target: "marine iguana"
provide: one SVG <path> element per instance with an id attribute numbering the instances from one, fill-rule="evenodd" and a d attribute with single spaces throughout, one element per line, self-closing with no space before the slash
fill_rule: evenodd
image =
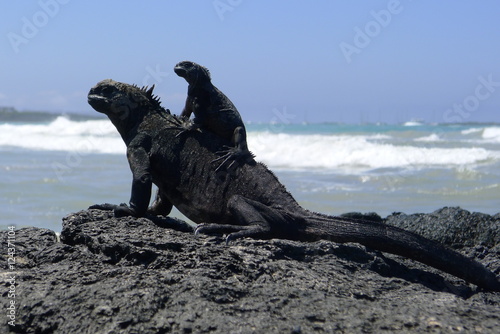
<path id="1" fill-rule="evenodd" d="M 330 240 L 338 243 L 355 242 L 377 250 L 407 257 L 447 272 L 485 289 L 500 291 L 500 282 L 493 273 L 478 262 L 440 244 L 408 231 L 381 223 L 325 215 L 309 211 L 301 207 L 270 170 L 263 164 L 253 161 L 240 163 L 230 173 L 226 171 L 217 173 L 212 163 L 220 146 L 228 143 L 225 139 L 207 130 L 193 131 L 183 136 L 178 136 L 180 119 L 161 107 L 159 100 L 152 95 L 152 91 L 107 79 L 100 82 L 89 91 L 88 102 L 96 111 L 106 114 L 117 129 L 127 146 L 127 156 L 133 176 L 130 206 L 109 204 L 95 205 L 90 208 L 113 209 L 116 216 L 130 215 L 140 217 L 147 213 L 168 215 L 173 205 L 189 218 L 198 224 L 197 233 L 228 233 L 227 242 L 238 238 L 249 237 L 268 239 L 278 238 L 302 241 Z M 153 182 L 159 187 L 155 203 L 148 209 Z"/>
<path id="2" fill-rule="evenodd" d="M 232 147 L 228 146 L 226 151 L 219 151 L 225 155 L 214 160 L 215 161 L 223 160 L 218 169 L 224 165 L 227 161 L 237 159 L 250 159 L 254 157 L 248 148 L 246 138 L 246 130 L 240 114 L 228 97 L 212 84 L 210 73 L 208 69 L 196 63 L 189 61 L 182 61 L 175 65 L 174 71 L 179 77 L 183 77 L 188 83 L 188 92 L 185 106 L 180 116 L 188 119 L 194 112 L 194 118 L 191 126 L 186 127 L 186 131 L 203 127 L 232 143 Z"/>

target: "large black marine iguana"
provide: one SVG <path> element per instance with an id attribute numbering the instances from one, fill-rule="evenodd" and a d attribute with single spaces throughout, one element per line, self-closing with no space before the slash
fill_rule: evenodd
<path id="1" fill-rule="evenodd" d="M 180 119 L 161 107 L 158 99 L 153 97 L 152 91 L 105 79 L 90 90 L 87 100 L 97 112 L 105 113 L 116 127 L 127 146 L 127 156 L 133 176 L 131 199 L 128 206 L 106 204 L 93 206 L 93 208 L 114 209 L 116 216 L 130 215 L 140 217 L 147 213 L 168 215 L 173 205 L 186 216 L 199 225 L 196 232 L 228 232 L 227 241 L 242 237 L 279 238 L 303 241 L 313 241 L 323 239 L 341 243 L 356 242 L 374 249 L 407 257 L 447 272 L 486 289 L 500 291 L 500 283 L 494 274 L 479 263 L 438 243 L 413 233 L 381 223 L 330 216 L 312 212 L 301 207 L 267 167 L 254 161 L 241 163 L 231 172 L 216 172 L 212 162 L 217 156 L 215 152 L 227 141 L 207 130 L 193 131 L 183 136 L 178 136 Z M 153 182 L 159 188 L 156 200 L 148 210 Z"/>
<path id="2" fill-rule="evenodd" d="M 179 76 L 184 78 L 188 84 L 188 91 L 185 106 L 180 116 L 188 119 L 194 113 L 193 125 L 187 129 L 195 129 L 202 127 L 209 130 L 228 141 L 232 142 L 232 147 L 228 147 L 225 155 L 214 160 L 216 161 L 223 160 L 221 167 L 227 161 L 231 159 L 249 159 L 253 158 L 253 154 L 248 149 L 246 138 L 246 130 L 240 114 L 228 97 L 212 84 L 210 73 L 208 69 L 196 63 L 189 61 L 182 61 L 175 65 L 174 72 Z"/>

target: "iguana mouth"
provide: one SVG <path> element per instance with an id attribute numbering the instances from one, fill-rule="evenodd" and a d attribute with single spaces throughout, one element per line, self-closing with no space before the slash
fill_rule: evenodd
<path id="1" fill-rule="evenodd" d="M 174 71 L 177 75 L 181 77 L 185 77 L 185 76 L 187 72 L 184 68 L 180 66 L 176 66 L 175 68 L 174 66 Z"/>
<path id="2" fill-rule="evenodd" d="M 107 99 L 106 97 L 96 94 L 89 94 L 88 97 L 88 102 L 96 111 L 101 112 L 105 112 L 101 109 L 105 109 L 103 108 L 109 105 L 108 97 Z"/>

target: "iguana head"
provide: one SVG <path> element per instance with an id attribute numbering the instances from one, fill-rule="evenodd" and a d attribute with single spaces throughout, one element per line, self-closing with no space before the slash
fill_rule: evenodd
<path id="1" fill-rule="evenodd" d="M 88 98 L 88 103 L 97 111 L 106 114 L 117 128 L 122 135 L 140 122 L 147 113 L 160 109 L 164 112 L 166 112 L 160 105 L 159 98 L 153 95 L 154 84 L 149 90 L 147 87 L 140 88 L 136 86 L 118 82 L 110 79 L 107 79 L 100 82 L 89 91 Z"/>
<path id="2" fill-rule="evenodd" d="M 177 64 L 174 68 L 175 73 L 179 76 L 184 78 L 190 84 L 198 84 L 208 82 L 211 80 L 210 73 L 208 69 L 196 63 L 189 61 L 182 61 Z"/>

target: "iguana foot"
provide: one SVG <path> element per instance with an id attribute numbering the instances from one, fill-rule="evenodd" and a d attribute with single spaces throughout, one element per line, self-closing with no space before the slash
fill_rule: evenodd
<path id="1" fill-rule="evenodd" d="M 118 205 L 107 203 L 103 203 L 105 204 L 97 204 L 89 206 L 88 209 L 95 209 L 107 211 L 111 211 L 115 209 Z"/>
<path id="2" fill-rule="evenodd" d="M 254 238 L 256 237 L 260 237 L 270 229 L 265 227 L 258 224 L 242 226 L 238 225 L 212 224 L 199 224 L 195 229 L 195 235 L 204 234 L 225 234 L 229 233 L 226 237 L 226 245 L 231 241 L 241 238 L 248 237 Z"/>
<path id="3" fill-rule="evenodd" d="M 147 214 L 146 218 L 150 220 L 158 226 L 158 227 L 171 229 L 182 232 L 191 232 L 191 234 L 194 230 L 193 226 L 186 222 L 180 219 L 163 216 L 159 216 Z"/>
<path id="4" fill-rule="evenodd" d="M 137 216 L 134 210 L 129 207 L 124 203 L 118 205 L 106 203 L 102 204 L 98 204 L 90 206 L 89 207 L 88 209 L 96 209 L 108 211 L 113 211 L 114 215 L 116 218 L 128 216 Z"/>
<path id="5" fill-rule="evenodd" d="M 222 163 L 216 168 L 215 172 L 220 171 L 227 162 L 231 162 L 226 169 L 230 169 L 231 167 L 237 160 L 245 162 L 250 162 L 255 156 L 254 154 L 247 149 L 247 150 L 242 149 L 237 147 L 232 147 L 224 146 L 226 150 L 216 152 L 216 154 L 224 154 L 218 158 L 211 161 L 211 163 L 216 163 L 222 160 Z"/>
<path id="6" fill-rule="evenodd" d="M 174 127 L 173 129 L 182 130 L 175 136 L 178 137 L 182 135 L 187 132 L 194 131 L 200 131 L 200 125 L 194 122 L 189 119 L 185 118 L 182 117 L 178 127 Z"/>

